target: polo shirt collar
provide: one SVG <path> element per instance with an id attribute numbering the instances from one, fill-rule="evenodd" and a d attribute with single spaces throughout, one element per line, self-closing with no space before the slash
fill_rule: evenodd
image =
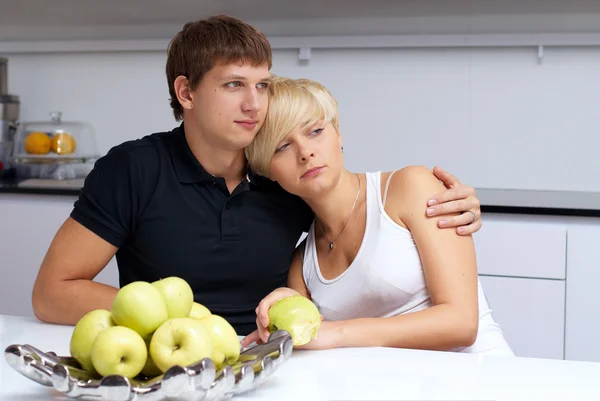
<path id="1" fill-rule="evenodd" d="M 206 171 L 202 165 L 198 161 L 192 152 L 185 137 L 184 124 L 182 123 L 179 127 L 175 128 L 172 133 L 174 139 L 170 150 L 173 163 L 178 180 L 182 183 L 188 184 L 193 183 L 213 183 L 216 177 Z M 248 172 L 246 178 L 250 185 L 268 185 L 273 182 L 267 178 L 257 174 L 248 167 Z"/>

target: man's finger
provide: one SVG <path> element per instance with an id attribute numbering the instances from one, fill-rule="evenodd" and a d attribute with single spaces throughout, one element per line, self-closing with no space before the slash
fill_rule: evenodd
<path id="1" fill-rule="evenodd" d="M 449 189 L 435 195 L 428 200 L 428 206 L 432 206 L 455 200 L 464 199 L 477 198 L 474 196 L 475 192 L 472 187 L 461 184 L 451 189 Z"/>
<path id="2" fill-rule="evenodd" d="M 443 228 L 451 228 L 463 226 L 468 226 L 474 223 L 473 218 L 473 214 L 470 212 L 465 212 L 458 216 L 452 217 L 447 217 L 441 218 L 438 222 L 438 227 Z M 477 217 L 474 219 L 477 220 Z"/>
<path id="3" fill-rule="evenodd" d="M 445 215 L 459 212 L 461 213 L 465 211 L 470 209 L 470 204 L 462 200 L 455 200 L 457 201 L 446 202 L 442 204 L 432 207 L 428 207 L 426 212 L 428 216 L 441 216 Z"/>
<path id="4" fill-rule="evenodd" d="M 474 233 L 479 230 L 482 226 L 482 223 L 480 219 L 477 219 L 474 223 L 470 224 L 469 225 L 456 228 L 456 231 L 458 235 L 470 235 Z"/>
<path id="5" fill-rule="evenodd" d="M 454 176 L 440 167 L 439 166 L 435 166 L 433 170 L 434 175 L 441 181 L 442 181 L 447 188 L 452 188 L 460 184 L 460 181 Z"/>

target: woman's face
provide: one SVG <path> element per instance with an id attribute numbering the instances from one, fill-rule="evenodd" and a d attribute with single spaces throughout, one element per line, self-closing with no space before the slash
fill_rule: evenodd
<path id="1" fill-rule="evenodd" d="M 343 160 L 341 146 L 341 136 L 331 123 L 324 124 L 319 121 L 316 125 L 296 128 L 291 135 L 279 144 L 276 151 L 271 160 L 269 173 L 271 179 L 278 182 L 286 191 L 304 198 L 311 198 L 323 193 L 335 185 L 340 178 L 343 168 Z"/>

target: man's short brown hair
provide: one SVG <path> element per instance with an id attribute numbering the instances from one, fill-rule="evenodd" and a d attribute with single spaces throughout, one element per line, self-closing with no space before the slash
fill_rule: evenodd
<path id="1" fill-rule="evenodd" d="M 181 75 L 187 78 L 191 90 L 195 90 L 203 77 L 216 63 L 224 63 L 245 62 L 255 66 L 267 64 L 270 70 L 272 63 L 272 53 L 270 45 L 265 35 L 250 25 L 233 17 L 221 15 L 186 23 L 183 28 L 169 43 L 166 67 L 169 91 L 171 98 L 170 103 L 176 120 L 181 120 L 183 116 L 183 109 L 177 98 L 174 87 L 174 80 Z"/>

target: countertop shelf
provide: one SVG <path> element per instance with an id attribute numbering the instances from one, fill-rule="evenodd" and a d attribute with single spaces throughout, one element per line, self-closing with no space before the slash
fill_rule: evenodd
<path id="1" fill-rule="evenodd" d="M 55 195 L 78 196 L 82 187 L 84 182 L 84 178 L 69 180 L 54 180 L 32 179 L 20 179 L 12 178 L 10 179 L 0 180 L 0 194 L 4 193 L 23 194 Z"/>
<path id="2" fill-rule="evenodd" d="M 481 203 L 482 212 L 497 213 L 535 214 L 554 215 L 583 216 L 600 217 L 600 192 L 556 191 L 505 189 L 475 188 Z M 0 193 L 54 195 L 78 196 L 83 185 L 84 178 L 72 180 L 43 180 L 35 179 L 23 180 L 16 179 L 0 180 Z"/>

